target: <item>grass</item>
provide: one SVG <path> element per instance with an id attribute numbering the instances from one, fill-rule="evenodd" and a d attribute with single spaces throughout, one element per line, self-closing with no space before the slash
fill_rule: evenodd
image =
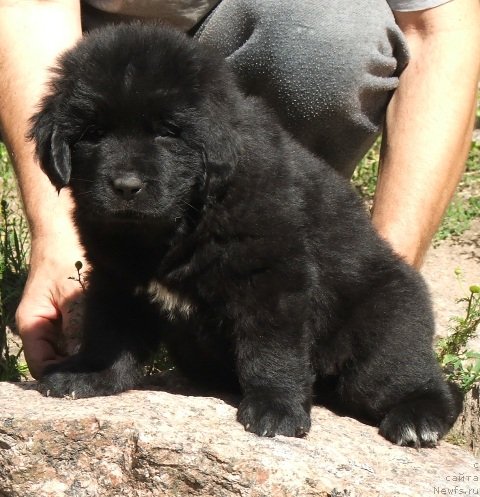
<path id="1" fill-rule="evenodd" d="M 0 143 L 0 381 L 17 381 L 26 375 L 27 367 L 20 359 L 21 355 L 21 348 L 18 344 L 13 351 L 11 345 L 12 341 L 6 339 L 10 331 L 15 329 L 15 312 L 27 277 L 28 231 L 18 200 L 11 166 L 4 146 Z"/>

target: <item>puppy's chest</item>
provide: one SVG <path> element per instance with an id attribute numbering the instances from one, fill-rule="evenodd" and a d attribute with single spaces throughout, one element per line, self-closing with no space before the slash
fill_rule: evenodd
<path id="1" fill-rule="evenodd" d="M 179 319 L 190 319 L 197 310 L 197 306 L 193 303 L 191 299 L 179 292 L 170 289 L 156 279 L 152 279 L 145 285 L 135 287 L 135 295 L 142 295 L 146 297 L 152 305 L 156 306 L 167 315 L 168 319 L 172 321 Z"/>

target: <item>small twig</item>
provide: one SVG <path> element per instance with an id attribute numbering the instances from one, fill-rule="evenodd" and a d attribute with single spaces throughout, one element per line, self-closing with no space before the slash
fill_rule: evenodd
<path id="1" fill-rule="evenodd" d="M 67 278 L 78 282 L 84 292 L 86 291 L 85 277 L 84 276 L 81 271 L 83 267 L 83 265 L 81 261 L 77 261 L 75 262 L 75 266 L 77 273 L 77 277 L 73 277 L 73 276 Z"/>

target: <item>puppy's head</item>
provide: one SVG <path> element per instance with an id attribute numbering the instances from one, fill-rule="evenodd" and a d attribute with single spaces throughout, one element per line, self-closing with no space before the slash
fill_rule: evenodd
<path id="1" fill-rule="evenodd" d="M 69 185 L 76 201 L 77 211 L 92 219 L 118 219 L 122 220 L 161 219 L 172 223 L 205 197 L 208 189 L 229 175 L 235 166 L 241 145 L 235 122 L 240 111 L 241 96 L 222 60 L 181 33 L 155 25 L 129 24 L 94 31 L 61 57 L 50 86 L 50 91 L 43 100 L 39 111 L 32 119 L 31 137 L 36 145 L 36 152 L 43 168 L 57 190 Z"/>

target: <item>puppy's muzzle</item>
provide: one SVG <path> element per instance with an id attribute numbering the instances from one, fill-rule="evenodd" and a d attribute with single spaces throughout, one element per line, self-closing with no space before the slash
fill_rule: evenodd
<path id="1" fill-rule="evenodd" d="M 140 194 L 144 188 L 145 184 L 137 175 L 133 174 L 128 174 L 112 179 L 112 187 L 115 194 L 123 200 L 132 200 Z"/>

